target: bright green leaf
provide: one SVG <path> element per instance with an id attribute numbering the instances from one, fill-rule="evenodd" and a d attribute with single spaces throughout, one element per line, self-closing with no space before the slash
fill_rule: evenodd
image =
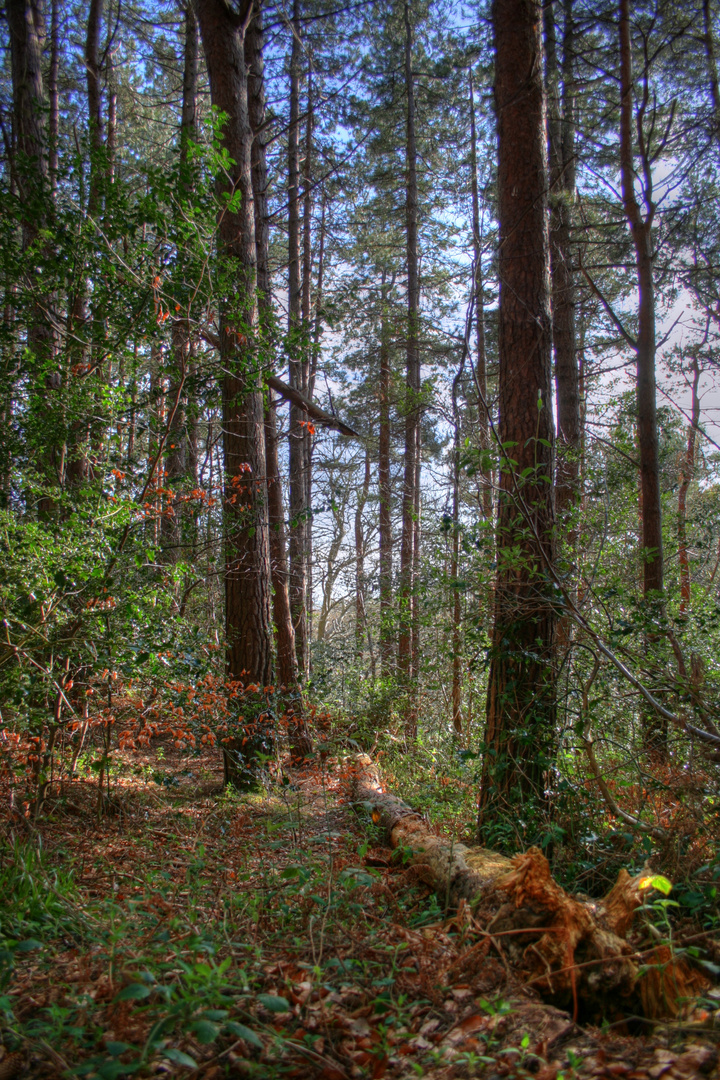
<path id="1" fill-rule="evenodd" d="M 667 896 L 671 892 L 673 885 L 669 879 L 662 875 L 658 875 L 647 876 L 640 880 L 639 885 L 640 890 L 653 889 L 662 893 Z"/>

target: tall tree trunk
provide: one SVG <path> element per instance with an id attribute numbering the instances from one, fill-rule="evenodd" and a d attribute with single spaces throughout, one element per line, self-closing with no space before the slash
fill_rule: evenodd
<path id="1" fill-rule="evenodd" d="M 54 415 L 58 404 L 54 393 L 60 389 L 63 380 L 54 365 L 55 345 L 52 329 L 44 309 L 47 301 L 41 271 L 42 253 L 36 254 L 35 244 L 46 225 L 52 204 L 52 194 L 49 189 L 46 122 L 47 105 L 42 70 L 43 61 L 44 27 L 41 5 L 35 0 L 8 0 L 5 9 L 10 41 L 10 60 L 13 95 L 13 118 L 15 141 L 12 182 L 16 189 L 22 236 L 22 248 L 26 256 L 22 285 L 28 291 L 26 338 L 33 395 L 31 410 L 39 414 L 41 437 L 31 449 L 48 490 L 58 486 L 64 469 L 65 447 L 63 434 L 56 443 L 53 435 L 64 430 L 63 417 Z M 38 513 L 45 515 L 52 513 L 56 505 L 51 494 L 42 494 L 37 501 Z"/>
<path id="2" fill-rule="evenodd" d="M 488 403 L 483 274 L 482 261 L 482 244 L 479 193 L 476 117 L 473 79 L 471 70 L 469 76 L 471 135 L 471 186 L 473 233 L 474 285 L 476 342 L 476 357 L 475 376 L 477 381 L 479 442 L 483 460 L 479 474 L 481 485 L 480 496 L 484 518 L 488 521 L 492 519 L 492 472 L 484 458 L 490 448 L 489 431 L 489 420 L 486 408 Z"/>
<path id="3" fill-rule="evenodd" d="M 325 253 L 327 202 L 324 186 L 322 184 L 321 205 L 321 215 L 319 237 L 318 264 L 315 297 L 315 304 L 313 324 L 313 342 L 308 385 L 308 395 L 311 400 L 314 394 L 321 333 L 323 328 L 322 309 L 324 276 L 325 272 L 326 258 Z"/>
<path id="4" fill-rule="evenodd" d="M 392 590 L 392 575 L 391 464 L 390 460 L 391 442 L 390 419 L 390 352 L 388 306 L 388 294 L 393 282 L 388 285 L 384 269 L 381 284 L 380 372 L 379 393 L 380 418 L 379 423 L 378 480 L 379 492 L 379 576 L 380 598 L 380 648 L 382 677 L 387 678 L 392 674 L 393 661 Z"/>
<path id="5" fill-rule="evenodd" d="M 407 104 L 406 123 L 406 225 L 407 295 L 405 437 L 404 473 L 403 484 L 401 557 L 400 561 L 398 670 L 406 695 L 405 731 L 407 739 L 415 739 L 417 726 L 417 687 L 412 685 L 413 596 L 415 587 L 415 539 L 416 487 L 418 467 L 420 412 L 420 364 L 418 334 L 419 330 L 418 217 L 417 152 L 415 121 L 415 100 L 412 67 L 412 30 L 410 16 L 410 0 L 405 0 L 404 9 L 405 35 L 405 84 Z"/>
<path id="6" fill-rule="evenodd" d="M 75 384 L 75 394 L 84 401 L 68 431 L 67 479 L 70 487 L 76 487 L 93 475 L 91 442 L 99 448 L 100 441 L 97 424 L 93 440 L 93 418 L 101 414 L 97 394 L 100 362 L 100 343 L 104 335 L 104 321 L 93 298 L 88 302 L 89 288 L 86 265 L 80 265 L 71 306 L 70 323 L 77 344 L 72 345 L 72 370 L 81 373 Z M 90 0 L 88 11 L 84 52 L 88 113 L 90 165 L 86 211 L 88 217 L 97 223 L 101 212 L 103 181 L 106 175 L 103 159 L 103 137 L 100 50 L 100 34 L 104 0 Z"/>
<path id="7" fill-rule="evenodd" d="M 656 347 L 655 306 L 653 271 L 652 230 L 655 208 L 652 196 L 652 175 L 649 161 L 643 162 L 644 198 L 646 212 L 643 217 L 636 195 L 632 126 L 633 122 L 633 84 L 629 16 L 629 0 L 620 0 L 619 11 L 621 119 L 620 126 L 620 158 L 623 205 L 634 243 L 639 298 L 636 353 L 637 391 L 637 416 L 642 506 L 642 536 L 643 592 L 646 600 L 660 600 L 663 588 L 663 557 L 656 398 L 655 355 Z"/>
<path id="8" fill-rule="evenodd" d="M 696 356 L 691 368 L 693 374 L 692 391 L 691 421 L 687 430 L 687 448 L 681 465 L 678 498 L 678 518 L 677 522 L 678 544 L 678 557 L 680 572 L 680 592 L 681 596 L 679 613 L 685 616 L 691 597 L 690 569 L 687 542 L 687 495 L 690 484 L 694 478 L 697 432 L 700 419 L 700 402 L 698 392 L 700 369 Z"/>
<path id="9" fill-rule="evenodd" d="M 108 185 L 112 185 L 115 181 L 117 150 L 117 88 L 115 80 L 115 70 L 112 50 L 108 48 L 106 64 L 107 99 L 107 125 L 106 142 L 107 176 Z"/>
<path id="10" fill-rule="evenodd" d="M 313 124 L 312 67 L 308 71 L 306 132 L 305 137 L 305 151 L 303 167 L 303 250 L 302 273 L 302 295 L 301 310 L 303 325 L 309 327 L 311 315 L 312 255 L 312 154 Z M 309 347 L 310 338 L 308 333 L 307 347 Z"/>
<path id="11" fill-rule="evenodd" d="M 413 515 L 413 584 L 411 598 L 411 663 L 410 668 L 411 708 L 415 715 L 410 717 L 414 729 L 417 724 L 417 717 L 419 690 L 420 660 L 420 565 L 422 514 L 421 471 L 421 432 L 419 419 L 416 431 L 416 447 Z"/>
<path id="12" fill-rule="evenodd" d="M 49 111 L 48 116 L 49 127 L 48 136 L 48 158 L 50 183 L 53 200 L 56 196 L 58 176 L 59 114 L 58 74 L 59 66 L 59 10 L 60 0 L 51 0 L 50 59 L 49 63 L 48 80 Z"/>
<path id="13" fill-rule="evenodd" d="M 307 79 L 307 111 L 304 166 L 303 171 L 303 242 L 302 307 L 303 341 L 304 350 L 302 378 L 303 392 L 311 399 L 314 389 L 314 367 L 317 363 L 317 356 L 314 350 L 311 322 L 312 256 L 312 149 L 314 125 L 312 69 L 310 64 Z M 306 510 L 304 543 L 305 563 L 305 625 L 307 662 L 307 674 L 310 674 L 310 648 L 312 624 L 312 551 L 313 547 L 312 480 L 312 462 L 314 442 L 311 426 L 306 424 L 304 428 L 304 471 L 305 487 L 304 498 Z M 324 236 L 321 241 L 324 245 Z"/>
<path id="14" fill-rule="evenodd" d="M 311 752 L 312 744 L 303 714 L 302 699 L 299 692 L 295 638 L 289 601 L 285 525 L 282 485 L 278 460 L 276 401 L 273 391 L 268 388 L 264 416 L 270 556 L 273 617 L 276 641 L 277 675 L 289 713 L 289 733 L 292 756 L 299 760 Z M 249 74 L 248 87 L 249 118 L 254 135 L 252 150 L 252 169 L 254 200 L 258 295 L 261 323 L 261 341 L 267 353 L 264 359 L 266 365 L 271 363 L 273 343 L 273 318 L 269 261 L 269 222 L 267 204 L 268 179 L 264 133 L 266 114 L 264 75 L 262 10 L 259 6 L 248 26 L 245 41 L 245 58 Z"/>
<path id="15" fill-rule="evenodd" d="M 370 452 L 366 448 L 362 486 L 358 492 L 355 513 L 354 528 L 355 550 L 355 649 L 357 658 L 361 660 L 364 649 L 364 641 L 367 630 L 365 562 L 365 534 L 363 520 L 363 515 L 369 494 L 371 474 L 371 463 Z"/>
<path id="16" fill-rule="evenodd" d="M 461 650 L 462 646 L 461 625 L 462 606 L 459 584 L 460 528 L 459 515 L 460 459 L 460 418 L 457 399 L 458 387 L 463 374 L 464 359 L 453 381 L 452 393 L 453 413 L 452 494 L 452 549 L 450 571 L 450 583 L 452 598 L 452 723 L 455 736 L 461 739 L 463 732 L 462 701 L 462 663 Z"/>
<path id="17" fill-rule="evenodd" d="M 172 337 L 172 360 L 168 396 L 169 402 L 179 401 L 171 420 L 165 464 L 165 478 L 168 489 L 175 490 L 190 476 L 194 482 L 193 457 L 188 438 L 188 390 L 193 349 L 189 311 L 184 311 L 173 320 Z M 190 199 L 194 188 L 190 158 L 190 146 L 197 138 L 198 27 L 194 11 L 189 1 L 185 9 L 184 65 L 180 133 L 180 197 L 184 200 Z M 163 518 L 163 536 L 168 558 L 175 563 L 182 558 L 191 538 L 188 534 L 190 522 L 180 506 L 176 510 L 170 505 L 169 510 L 174 512 Z"/>
<path id="18" fill-rule="evenodd" d="M 236 15 L 222 0 L 197 0 L 197 12 L 207 65 L 213 105 L 228 116 L 222 132 L 223 146 L 234 163 L 218 182 L 226 193 L 240 193 L 238 210 L 219 212 L 219 236 L 222 257 L 228 264 L 228 280 L 235 281 L 235 293 L 223 298 L 221 321 L 221 345 L 223 421 L 226 642 L 228 677 L 265 686 L 273 682 L 273 666 L 270 597 L 270 564 L 268 540 L 262 375 L 259 359 L 256 293 L 257 263 L 252 172 L 253 135 L 248 110 L 248 76 L 244 52 L 244 39 L 251 12 L 249 5 Z M 253 782 L 259 752 L 267 749 L 272 733 L 257 718 L 252 729 L 239 730 L 225 752 L 225 781 L 244 788 Z"/>
<path id="19" fill-rule="evenodd" d="M 499 439 L 508 456 L 501 461 L 495 602 L 479 814 L 479 833 L 487 842 L 502 815 L 522 816 L 531 826 L 546 804 L 546 773 L 555 755 L 556 671 L 554 651 L 555 610 L 545 563 L 553 558 L 551 326 L 549 287 L 549 240 L 547 210 L 547 169 L 542 70 L 542 6 L 539 0 L 494 0 L 492 11 L 495 45 L 495 103 L 498 129 L 499 311 Z"/>
<path id="20" fill-rule="evenodd" d="M 317 272 L 311 353 L 307 397 L 313 399 L 320 348 L 320 337 L 322 330 L 322 305 L 325 264 L 326 218 L 327 204 L 324 186 L 321 187 L 321 212 L 319 236 Z M 309 447 L 306 495 L 309 512 L 309 520 L 306 540 L 307 548 L 306 616 L 308 642 L 312 642 L 314 614 L 313 581 L 314 546 L 312 508 L 312 460 L 314 443 L 311 436 L 307 442 Z"/>
<path id="21" fill-rule="evenodd" d="M 46 110 L 45 92 L 42 73 L 44 32 L 41 6 L 34 0 L 7 0 L 6 13 L 10 36 L 11 65 L 15 138 L 15 168 L 22 210 L 23 246 L 25 250 L 34 242 L 45 220 L 44 201 L 48 169 L 45 122 Z"/>
<path id="22" fill-rule="evenodd" d="M 642 139 L 640 144 L 645 214 L 641 210 L 636 194 L 633 140 L 633 83 L 629 7 L 629 0 L 619 0 L 620 83 L 620 159 L 623 206 L 634 244 L 638 292 L 638 316 L 636 346 L 636 396 L 638 448 L 640 465 L 639 495 L 641 552 L 643 595 L 650 616 L 657 616 L 663 601 L 663 564 L 662 519 L 656 403 L 656 383 L 655 362 L 656 340 L 652 229 L 654 214 L 652 164 L 648 158 L 646 142 Z M 667 751 L 667 725 L 654 711 L 643 707 L 641 722 L 645 749 L 653 755 L 664 758 Z M 643 115 L 638 116 L 638 126 L 642 131 Z"/>
<path id="23" fill-rule="evenodd" d="M 100 33 L 103 9 L 103 0 L 90 0 L 86 30 L 85 51 L 85 60 L 90 150 L 90 172 L 87 213 L 92 218 L 96 218 L 100 208 L 101 191 L 100 180 L 101 173 L 100 162 L 103 146 L 101 91 L 101 77 L 99 51 L 100 45 Z"/>
<path id="24" fill-rule="evenodd" d="M 305 393 L 307 389 L 302 317 L 302 290 L 300 252 L 300 191 L 299 146 L 301 35 L 299 0 L 294 0 L 292 25 L 293 33 L 290 67 L 290 126 L 288 134 L 288 229 L 289 348 L 290 352 L 289 385 Z M 289 500 L 290 518 L 289 541 L 289 592 L 299 671 L 302 678 L 308 674 L 309 654 L 307 634 L 307 570 L 306 547 L 308 507 L 306 503 L 307 485 L 306 472 L 307 416 L 299 407 L 291 403 L 289 439 Z"/>
<path id="25" fill-rule="evenodd" d="M 557 55 L 554 4 L 549 2 L 544 8 L 549 124 L 550 206 L 551 211 L 550 232 L 553 342 L 555 357 L 555 383 L 558 415 L 557 419 L 556 512 L 561 533 L 566 534 L 565 523 L 578 499 L 579 455 L 581 434 L 579 386 L 575 331 L 575 292 L 570 235 L 572 208 L 575 197 L 575 146 L 573 50 L 573 0 L 565 0 L 564 8 L 562 89 Z M 567 536 L 571 558 L 576 537 L 571 531 Z"/>
<path id="26" fill-rule="evenodd" d="M 268 389 L 264 418 L 268 492 L 269 540 L 273 594 L 273 616 L 276 639 L 278 680 L 287 690 L 294 691 L 298 681 L 298 670 L 295 652 L 295 638 L 290 611 L 282 482 L 279 471 L 276 408 L 276 399 L 273 391 Z M 245 57 L 249 75 L 248 93 L 250 122 L 254 133 L 252 158 L 256 243 L 258 296 L 264 345 L 270 349 L 273 319 L 269 262 L 269 224 L 267 206 L 268 177 L 263 129 L 266 119 L 264 76 L 262 12 L 258 9 L 249 24 L 245 41 Z M 265 362 L 270 364 L 271 356 L 267 356 Z"/>

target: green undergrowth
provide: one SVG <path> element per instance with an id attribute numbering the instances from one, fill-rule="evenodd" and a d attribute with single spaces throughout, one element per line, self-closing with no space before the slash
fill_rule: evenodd
<path id="1" fill-rule="evenodd" d="M 50 1060 L 58 1075 L 96 1078 L 149 1075 L 160 1064 L 179 1075 L 213 1063 L 225 1075 L 279 1076 L 322 1058 L 313 1048 L 320 1038 L 298 1014 L 296 984 L 300 979 L 310 1000 L 350 998 L 382 1011 L 384 1030 L 391 1031 L 417 1002 L 394 992 L 395 974 L 404 952 L 402 943 L 384 941 L 385 924 L 394 919 L 419 927 L 443 916 L 436 900 L 424 887 L 406 889 L 399 897 L 380 884 L 384 871 L 365 864 L 365 855 L 380 838 L 371 821 L 351 815 L 349 830 L 321 795 L 319 808 L 310 816 L 299 792 L 284 778 L 256 795 L 183 800 L 175 785 L 165 785 L 161 843 L 139 825 L 78 822 L 75 835 L 69 829 L 76 819 L 63 819 L 63 838 L 49 849 L 42 838 L 43 820 L 35 835 L 0 846 L 0 1043 L 7 1052 L 22 1051 L 39 1077 Z M 372 1046 L 372 1062 L 383 1057 L 382 1040 Z M 127 854 L 117 862 L 119 844 Z M 243 1073 L 232 1071 L 241 1058 Z"/>
<path id="2" fill-rule="evenodd" d="M 97 821 L 95 786 L 80 783 L 48 804 L 44 817 L 0 845 L 0 1046 L 21 1053 L 28 1077 L 144 1077 L 163 1070 L 177 1076 L 332 1077 L 354 1060 L 356 1077 L 430 1075 L 445 1063 L 443 1040 L 467 1009 L 474 1025 L 510 1013 L 502 980 L 481 992 L 468 990 L 465 976 L 449 977 L 457 960 L 485 940 L 448 927 L 445 903 L 416 878 L 408 851 L 389 852 L 384 835 L 366 811 L 351 812 L 345 801 L 349 749 L 344 758 L 315 761 L 302 780 L 277 770 L 256 793 L 240 796 L 220 789 L 214 761 L 180 754 L 147 764 L 118 762 L 113 800 L 123 814 Z M 423 811 L 447 835 L 471 841 L 475 813 L 471 764 L 458 754 L 444 770 L 425 748 L 416 760 L 388 751 L 377 756 L 389 788 Z M 703 866 L 703 891 L 675 889 L 657 898 L 642 914 L 668 942 L 685 916 L 697 927 L 717 927 L 715 880 L 720 880 L 720 866 Z M 509 1047 L 486 1032 L 478 1049 L 467 1049 L 469 1075 L 482 1076 Z M 714 958 L 698 941 L 697 958 L 712 977 Z M 515 1076 L 526 1076 L 521 1032 Z M 561 1063 L 556 1074 L 575 1075 Z"/>

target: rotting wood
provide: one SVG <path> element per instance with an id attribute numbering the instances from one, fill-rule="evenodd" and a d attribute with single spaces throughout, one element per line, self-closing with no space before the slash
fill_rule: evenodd
<path id="1" fill-rule="evenodd" d="M 709 982 L 706 978 L 663 946 L 648 953 L 640 951 L 626 940 L 636 910 L 646 898 L 641 884 L 647 873 L 633 877 L 623 868 L 615 885 L 602 900 L 595 901 L 570 895 L 553 880 L 548 861 L 537 847 L 511 858 L 487 849 L 448 841 L 435 835 L 423 816 L 400 799 L 384 790 L 379 771 L 367 755 L 358 755 L 352 771 L 352 801 L 369 809 L 375 822 L 386 829 L 390 846 L 407 850 L 410 862 L 448 905 L 470 904 L 478 928 L 503 940 L 503 948 L 518 979 L 533 987 L 543 998 L 589 1018 L 623 1009 L 652 1019 L 678 1016 Z"/>

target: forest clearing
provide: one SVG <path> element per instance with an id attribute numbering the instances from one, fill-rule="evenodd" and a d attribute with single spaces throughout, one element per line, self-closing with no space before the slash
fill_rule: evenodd
<path id="1" fill-rule="evenodd" d="M 720 9 L 706 0 L 141 0 L 5 0 L 0 26 L 0 1078 L 175 1076 L 378 1080 L 385 1077 L 677 1080 L 720 1075 Z"/>

